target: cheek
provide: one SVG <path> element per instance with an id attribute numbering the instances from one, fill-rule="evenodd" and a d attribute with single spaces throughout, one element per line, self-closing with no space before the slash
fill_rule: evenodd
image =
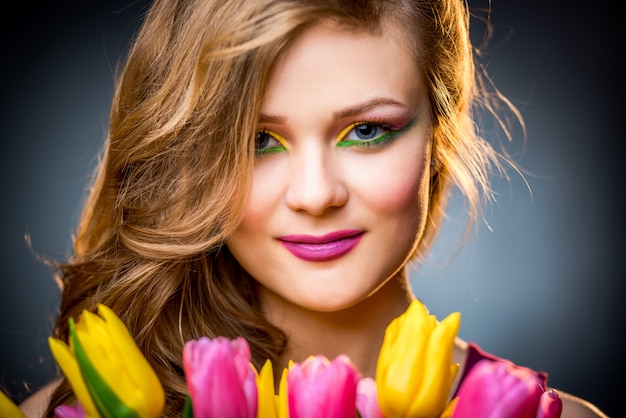
<path id="1" fill-rule="evenodd" d="M 244 268 L 252 273 L 258 273 L 255 267 L 263 264 L 265 254 L 262 250 L 270 230 L 269 225 L 270 216 L 275 209 L 274 201 L 276 192 L 274 187 L 269 183 L 258 182 L 256 176 L 253 180 L 253 184 L 238 227 L 228 241 L 227 245 L 232 254 Z"/>
<path id="2" fill-rule="evenodd" d="M 253 190 L 247 203 L 240 223 L 239 230 L 248 231 L 260 230 L 267 218 L 269 204 L 266 200 L 267 195 L 261 192 L 261 190 Z"/>
<path id="3" fill-rule="evenodd" d="M 428 197 L 428 171 L 421 157 L 409 158 L 405 157 L 393 159 L 390 163 L 377 167 L 376 173 L 362 178 L 360 182 L 360 188 L 368 199 L 370 207 L 382 214 L 401 216 L 405 215 L 415 218 L 416 211 L 424 206 Z"/>
<path id="4" fill-rule="evenodd" d="M 269 167 L 263 167 L 256 169 L 253 177 L 253 181 L 248 200 L 245 206 L 240 228 L 247 231 L 260 230 L 267 224 L 269 216 L 277 210 L 277 206 L 281 200 L 281 183 L 271 179 L 279 178 L 277 173 Z"/>

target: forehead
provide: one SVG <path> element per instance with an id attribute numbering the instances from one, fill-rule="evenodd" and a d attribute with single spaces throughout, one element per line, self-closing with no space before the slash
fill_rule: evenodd
<path id="1" fill-rule="evenodd" d="M 263 112 L 283 111 L 316 100 L 321 100 L 338 107 L 350 100 L 367 100 L 374 97 L 391 96 L 401 99 L 409 106 L 420 94 L 424 88 L 423 78 L 416 61 L 414 52 L 409 48 L 403 33 L 392 26 L 385 26 L 376 31 L 370 31 L 349 29 L 332 22 L 323 22 L 304 31 L 296 37 L 276 64 L 270 76 L 263 106 Z"/>

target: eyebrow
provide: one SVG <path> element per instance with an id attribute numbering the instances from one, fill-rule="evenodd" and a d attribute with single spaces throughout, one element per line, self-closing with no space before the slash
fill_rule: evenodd
<path id="1" fill-rule="evenodd" d="M 391 98 L 382 97 L 380 98 L 376 98 L 336 112 L 333 115 L 335 119 L 341 119 L 358 115 L 362 114 L 378 107 L 391 105 L 406 108 L 407 106 Z"/>
<path id="2" fill-rule="evenodd" d="M 399 106 L 406 109 L 408 107 L 400 102 L 391 98 L 382 97 L 380 98 L 376 98 L 338 111 L 333 113 L 333 117 L 337 120 L 362 114 L 378 107 L 391 105 L 394 106 Z M 287 120 L 285 116 L 261 114 L 259 118 L 259 123 L 285 124 Z"/>

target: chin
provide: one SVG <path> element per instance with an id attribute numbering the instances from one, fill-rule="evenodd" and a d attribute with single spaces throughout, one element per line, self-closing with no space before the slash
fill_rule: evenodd
<path id="1" fill-rule="evenodd" d="M 303 309 L 313 312 L 326 313 L 330 313 L 339 312 L 358 304 L 359 300 L 343 297 L 337 300 L 337 295 L 333 294 L 326 297 L 322 296 L 313 299 L 311 298 L 297 302 L 295 303 Z"/>
<path id="2" fill-rule="evenodd" d="M 325 291 L 316 292 L 309 289 L 303 297 L 298 300 L 292 299 L 293 303 L 305 310 L 322 313 L 339 313 L 346 310 L 357 307 L 367 301 L 372 293 L 372 289 L 349 290 L 336 287 L 331 292 Z"/>

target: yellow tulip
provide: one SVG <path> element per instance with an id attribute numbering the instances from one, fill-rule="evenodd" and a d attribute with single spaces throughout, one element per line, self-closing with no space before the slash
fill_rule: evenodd
<path id="1" fill-rule="evenodd" d="M 88 390 L 84 382 L 77 362 L 74 356 L 73 344 L 71 341 L 69 346 L 60 340 L 55 338 L 49 338 L 49 346 L 53 356 L 65 375 L 69 382 L 77 399 L 82 405 L 85 410 L 87 418 L 97 418 L 100 416 L 97 409 L 92 400 Z"/>
<path id="2" fill-rule="evenodd" d="M 276 396 L 276 405 L 277 413 L 278 418 L 289 418 L 288 392 L 287 381 L 288 368 L 284 368 L 281 377 L 279 384 L 279 392 Z M 294 364 L 291 360 L 288 367 L 290 367 Z"/>
<path id="3" fill-rule="evenodd" d="M 257 376 L 258 404 L 257 413 L 257 418 L 273 418 L 277 417 L 276 401 L 275 396 L 274 386 L 273 369 L 271 361 L 268 359 L 262 367 L 260 372 Z"/>
<path id="4" fill-rule="evenodd" d="M 98 315 L 85 310 L 76 325 L 70 318 L 70 341 L 69 346 L 58 339 L 50 338 L 50 348 L 56 360 L 68 379 L 77 398 L 83 406 L 88 417 L 109 416 L 134 416 L 142 418 L 159 417 L 164 405 L 164 390 L 155 373 L 137 346 L 132 336 L 121 320 L 106 306 L 98 304 Z"/>
<path id="5" fill-rule="evenodd" d="M 22 418 L 26 418 L 25 414 L 21 410 L 4 392 L 0 390 L 0 416 L 3 417 Z"/>
<path id="6" fill-rule="evenodd" d="M 378 399 L 381 410 L 386 417 L 430 418 L 439 416 L 444 410 L 452 382 L 458 370 L 458 364 L 451 364 L 455 338 L 460 324 L 460 316 L 459 312 L 451 314 L 439 323 L 434 316 L 429 314 L 425 306 L 417 300 L 413 300 L 406 311 L 390 323 L 386 330 L 377 365 L 376 376 Z"/>
<path id="7" fill-rule="evenodd" d="M 459 398 L 455 397 L 448 403 L 439 418 L 451 418 L 453 415 Z"/>

